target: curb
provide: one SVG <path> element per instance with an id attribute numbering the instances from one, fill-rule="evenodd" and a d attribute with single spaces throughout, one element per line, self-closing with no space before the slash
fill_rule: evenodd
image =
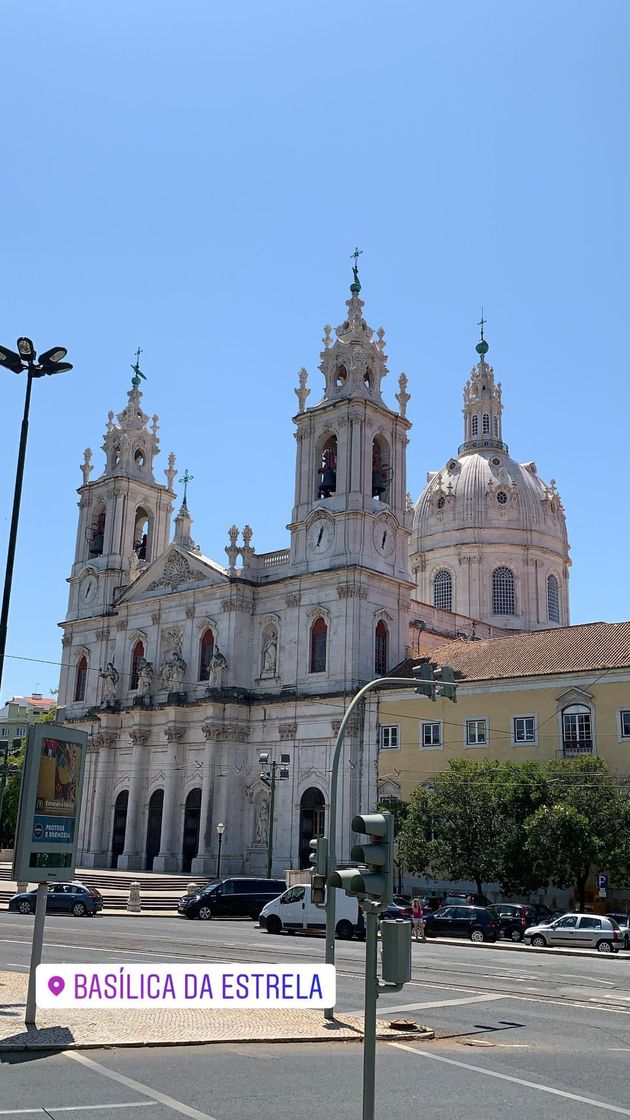
<path id="1" fill-rule="evenodd" d="M 503 941 L 475 943 L 468 941 L 464 938 L 429 938 L 426 943 L 430 941 L 440 944 L 456 946 L 466 944 L 477 949 L 498 949 L 502 951 L 541 954 L 551 954 L 555 956 L 582 957 L 598 959 L 614 957 L 619 957 L 620 953 L 629 951 L 622 948 L 616 953 L 605 954 L 592 949 L 583 949 L 557 946 L 541 948 L 527 945 L 521 942 L 516 943 L 507 940 Z M 630 956 L 620 958 L 628 960 Z"/>
<path id="2" fill-rule="evenodd" d="M 357 1033 L 348 1037 L 323 1036 L 319 1035 L 306 1036 L 302 1035 L 268 1039 L 248 1036 L 223 1038 L 214 1037 L 206 1039 L 141 1041 L 68 1043 L 37 1041 L 9 1044 L 0 1043 L 0 1053 L 35 1051 L 62 1052 L 72 1050 L 109 1050 L 169 1047 L 245 1044 L 260 1045 L 268 1045 L 330 1043 L 363 1043 L 363 1034 Z M 435 1039 L 435 1032 L 430 1029 L 412 1031 L 376 1031 L 376 1041 L 430 1041 Z"/>

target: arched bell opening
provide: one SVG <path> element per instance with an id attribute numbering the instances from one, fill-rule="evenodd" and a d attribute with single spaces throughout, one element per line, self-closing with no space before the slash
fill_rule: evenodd
<path id="1" fill-rule="evenodd" d="M 331 435 L 327 440 L 322 450 L 321 457 L 318 468 L 318 488 L 317 497 L 326 499 L 336 492 L 337 474 L 337 436 Z"/>
<path id="2" fill-rule="evenodd" d="M 391 466 L 389 460 L 389 448 L 385 440 L 380 437 L 375 437 L 372 444 L 372 496 L 380 501 L 388 502 L 388 498 L 391 479 Z"/>
<path id="3" fill-rule="evenodd" d="M 312 839 L 324 835 L 324 824 L 325 820 L 324 797 L 323 793 L 317 787 L 309 787 L 302 796 L 300 802 L 299 847 L 299 868 L 308 867 L 310 853 L 309 844 Z"/>
<path id="4" fill-rule="evenodd" d="M 88 544 L 88 555 L 90 559 L 103 555 L 104 545 L 104 538 L 106 522 L 106 507 L 104 503 L 100 503 L 95 507 L 93 520 L 86 532 L 86 537 Z"/>
<path id="5" fill-rule="evenodd" d="M 137 555 L 139 560 L 150 560 L 152 529 L 152 522 L 149 514 L 143 506 L 139 506 L 136 511 L 134 523 L 133 542 L 133 548 Z"/>

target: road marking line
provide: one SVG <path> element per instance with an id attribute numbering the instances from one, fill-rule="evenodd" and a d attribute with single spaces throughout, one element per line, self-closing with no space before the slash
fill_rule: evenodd
<path id="1" fill-rule="evenodd" d="M 630 1117 L 630 1109 L 606 1103 L 596 1099 L 564 1091 L 556 1088 L 470 1064 L 425 1051 L 397 1042 L 390 1042 L 389 1046 L 423 1057 L 500 1080 L 505 1081 L 552 1095 L 593 1106 L 603 1110 Z"/>
<path id="2" fill-rule="evenodd" d="M 377 1015 L 381 1017 L 401 1012 L 434 1008 L 486 1002 L 492 1002 L 498 1000 L 512 998 L 508 995 L 504 994 L 485 994 L 460 998 L 403 1005 L 393 1007 L 389 1007 L 377 1011 Z"/>
<path id="3" fill-rule="evenodd" d="M 108 1068 L 81 1053 L 74 1051 L 64 1051 L 64 1056 L 69 1059 L 94 1070 L 107 1078 L 145 1095 L 192 1120 L 217 1120 L 217 1118 L 204 1113 L 144 1084 Z"/>
<path id="4" fill-rule="evenodd" d="M 156 1102 L 152 1101 L 144 1101 L 140 1102 L 129 1102 L 109 1104 L 103 1104 L 80 1106 L 46 1106 L 54 1112 L 83 1111 L 141 1107 L 154 1107 Z M 0 1110 L 0 1116 L 8 1116 L 12 1117 L 20 1115 L 37 1115 L 44 1116 L 43 1107 L 36 1108 L 3 1110 Z"/>

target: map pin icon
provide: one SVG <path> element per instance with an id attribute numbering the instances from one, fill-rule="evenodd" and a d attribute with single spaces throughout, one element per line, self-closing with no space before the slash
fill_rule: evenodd
<path id="1" fill-rule="evenodd" d="M 59 976 L 52 976 L 48 982 L 48 986 L 51 992 L 54 996 L 59 996 L 65 987 L 65 982 L 63 978 Z"/>

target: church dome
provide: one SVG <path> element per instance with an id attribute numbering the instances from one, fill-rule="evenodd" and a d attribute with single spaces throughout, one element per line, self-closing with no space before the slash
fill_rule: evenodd
<path id="1" fill-rule="evenodd" d="M 411 547 L 411 561 L 423 602 L 475 617 L 494 625 L 522 629 L 535 629 L 568 623 L 568 545 L 564 510 L 553 479 L 548 485 L 538 474 L 535 462 L 519 463 L 511 458 L 502 437 L 502 406 L 501 385 L 494 382 L 494 371 L 484 358 L 488 348 L 483 336 L 477 350 L 481 357 L 464 389 L 465 441 L 440 472 L 429 472 L 425 488 L 415 506 Z"/>

